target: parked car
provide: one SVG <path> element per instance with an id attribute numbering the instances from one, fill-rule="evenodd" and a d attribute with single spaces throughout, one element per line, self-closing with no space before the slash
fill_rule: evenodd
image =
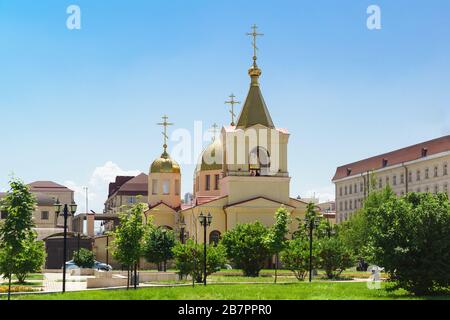
<path id="1" fill-rule="evenodd" d="M 112 267 L 108 264 L 100 262 L 95 260 L 94 263 L 94 265 L 92 269 L 107 271 L 111 271 L 112 269 Z M 72 260 L 66 262 L 66 269 L 69 270 L 74 269 L 78 269 L 80 268 L 77 264 L 76 266 L 75 262 Z"/>

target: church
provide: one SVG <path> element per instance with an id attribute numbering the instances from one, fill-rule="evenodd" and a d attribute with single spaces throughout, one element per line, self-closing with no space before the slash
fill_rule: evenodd
<path id="1" fill-rule="evenodd" d="M 151 164 L 148 176 L 148 188 L 147 197 L 148 209 L 145 213 L 146 217 L 152 216 L 154 224 L 175 230 L 182 241 L 188 238 L 203 242 L 203 229 L 200 225 L 199 217 L 211 215 L 211 224 L 208 228 L 206 240 L 210 243 L 217 242 L 222 234 L 240 224 L 258 221 L 267 226 L 271 226 L 274 221 L 274 212 L 283 205 L 290 213 L 293 221 L 290 227 L 292 233 L 299 227 L 294 218 L 302 218 L 306 209 L 306 202 L 290 197 L 290 179 L 287 160 L 289 133 L 286 129 L 276 127 L 263 97 L 260 85 L 260 78 L 262 71 L 257 64 L 256 37 L 261 34 L 257 34 L 255 25 L 252 32 L 254 53 L 252 67 L 247 71 L 250 78 L 250 86 L 246 100 L 235 124 L 234 117 L 234 95 L 227 103 L 231 104 L 232 122 L 221 128 L 220 136 L 216 138 L 203 150 L 195 169 L 193 183 L 193 202 L 188 205 L 182 203 L 180 195 L 182 169 L 176 161 L 172 159 L 167 151 L 167 126 L 171 124 L 164 115 L 163 122 L 165 139 L 162 155 Z"/>

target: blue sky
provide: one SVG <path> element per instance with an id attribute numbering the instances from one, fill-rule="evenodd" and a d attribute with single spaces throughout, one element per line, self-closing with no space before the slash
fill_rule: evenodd
<path id="1" fill-rule="evenodd" d="M 0 133 L 1 137 L 0 172 L 0 189 L 5 190 L 11 173 L 29 182 L 36 180 L 54 180 L 80 190 L 81 186 L 90 185 L 93 210 L 101 211 L 108 179 L 115 173 L 147 172 L 150 162 L 161 153 L 160 129 L 155 124 L 165 112 L 178 127 L 193 130 L 194 121 L 203 121 L 204 125 L 229 123 L 227 108 L 223 103 L 232 91 L 241 101 L 245 99 L 249 83 L 247 70 L 251 63 L 252 51 L 249 38 L 244 35 L 255 22 L 266 36 L 259 40 L 259 64 L 263 71 L 261 88 L 275 124 L 290 130 L 289 161 L 292 195 L 308 196 L 315 192 L 325 199 L 333 195 L 331 179 L 337 166 L 401 147 L 448 134 L 450 130 L 450 2 L 446 0 L 422 1 L 362 1 L 302 1 L 162 0 L 158 1 L 18 0 L 0 0 Z M 382 30 L 367 30 L 367 7 L 372 4 L 380 5 L 382 15 Z M 81 30 L 66 29 L 67 7 L 76 3 L 81 9 Z M 194 165 L 182 165 L 183 192 L 191 191 Z"/>

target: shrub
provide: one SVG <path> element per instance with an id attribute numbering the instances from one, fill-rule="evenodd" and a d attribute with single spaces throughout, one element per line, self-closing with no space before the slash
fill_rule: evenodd
<path id="1" fill-rule="evenodd" d="M 245 276 L 253 277 L 257 277 L 271 253 L 270 248 L 266 240 L 268 236 L 268 229 L 259 222 L 256 222 L 252 224 L 242 224 L 238 225 L 233 229 L 225 233 L 223 237 L 222 242 L 225 247 L 227 256 L 238 268 L 242 269 Z"/>
<path id="2" fill-rule="evenodd" d="M 303 280 L 309 271 L 309 251 L 310 253 L 309 240 L 301 237 L 288 241 L 286 247 L 281 253 L 281 259 L 285 268 L 293 272 L 298 280 Z M 317 257 L 315 249 L 313 245 L 313 257 L 312 264 L 313 270 L 317 265 Z"/>
<path id="3" fill-rule="evenodd" d="M 84 248 L 79 249 L 81 250 L 74 251 L 73 258 L 74 263 L 81 268 L 93 268 L 94 266 L 95 260 L 95 256 L 93 252 Z"/>
<path id="4" fill-rule="evenodd" d="M 329 238 L 324 238 L 319 241 L 317 253 L 319 258 L 319 267 L 325 271 L 327 278 L 331 279 L 339 277 L 340 275 L 345 269 L 353 266 L 354 262 L 350 251 L 338 237 L 334 236 Z"/>
<path id="5" fill-rule="evenodd" d="M 172 251 L 175 259 L 176 267 L 181 278 L 190 275 L 198 282 L 202 282 L 204 275 L 203 265 L 204 259 L 204 249 L 203 244 L 195 244 L 193 240 L 189 240 L 184 244 L 177 242 Z M 206 270 L 207 276 L 220 270 L 226 262 L 226 256 L 224 247 L 220 244 L 216 246 L 210 245 L 207 246 Z"/>

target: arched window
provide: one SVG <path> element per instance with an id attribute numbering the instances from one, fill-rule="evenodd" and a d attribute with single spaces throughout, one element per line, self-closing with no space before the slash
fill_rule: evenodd
<path id="1" fill-rule="evenodd" d="M 264 148 L 259 146 L 255 148 L 250 152 L 249 157 L 249 169 L 252 174 L 257 176 L 264 175 L 269 175 L 270 161 L 270 156 L 268 151 Z"/>
<path id="2" fill-rule="evenodd" d="M 209 244 L 212 244 L 217 245 L 219 242 L 221 235 L 221 233 L 219 231 L 215 230 L 213 231 L 211 231 L 209 237 Z"/>

